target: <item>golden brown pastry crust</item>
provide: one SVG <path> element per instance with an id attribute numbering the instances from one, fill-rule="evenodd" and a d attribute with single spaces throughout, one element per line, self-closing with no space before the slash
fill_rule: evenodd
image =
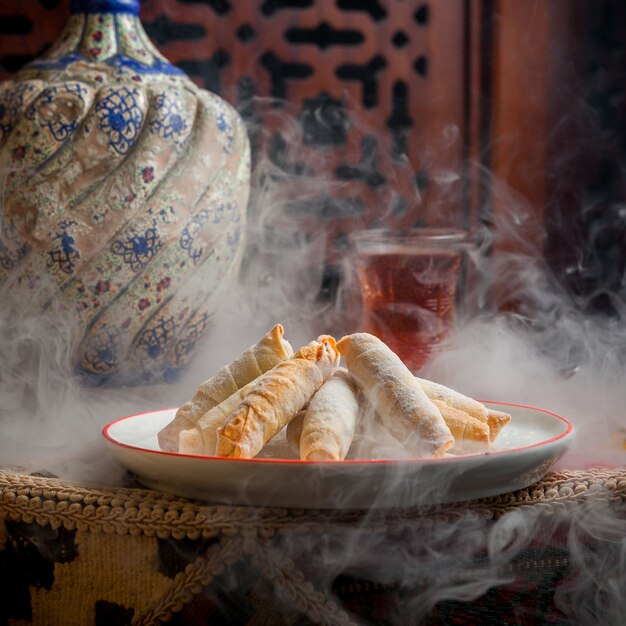
<path id="1" fill-rule="evenodd" d="M 179 433 L 183 430 L 192 429 L 198 420 L 210 410 L 224 401 L 241 388 L 281 361 L 290 357 L 293 353 L 292 347 L 284 338 L 284 327 L 277 323 L 260 341 L 249 348 L 231 363 L 223 367 L 212 377 L 201 384 L 193 398 L 179 408 L 173 420 L 160 431 L 157 436 L 161 450 L 178 451 Z"/>
<path id="2" fill-rule="evenodd" d="M 511 416 L 506 413 L 489 409 L 485 405 L 474 399 L 464 395 L 439 383 L 415 377 L 420 383 L 426 394 L 432 400 L 439 400 L 444 402 L 451 407 L 465 412 L 488 425 L 490 434 L 490 441 L 493 442 L 501 430 L 510 420 Z"/>
<path id="3" fill-rule="evenodd" d="M 496 438 L 502 429 L 511 419 L 511 415 L 507 413 L 487 408 L 488 423 L 490 431 L 490 440 L 493 442 Z"/>
<path id="4" fill-rule="evenodd" d="M 183 430 L 179 434 L 178 452 L 186 454 L 199 454 L 211 456 L 216 455 L 217 437 L 217 429 L 225 422 L 228 417 L 253 387 L 258 378 L 239 389 L 219 405 L 212 408 L 203 415 L 192 428 Z M 269 372 L 265 372 L 259 378 L 266 376 Z"/>
<path id="5" fill-rule="evenodd" d="M 295 353 L 291 359 L 281 362 L 267 376 L 261 377 L 224 424 L 218 430 L 217 455 L 239 458 L 251 458 L 257 455 L 266 443 L 294 418 L 337 367 L 339 359 L 335 340 L 329 336 L 322 336 Z"/>
<path id="6" fill-rule="evenodd" d="M 454 445 L 454 439 L 439 410 L 429 399 L 417 380 L 395 353 L 378 338 L 368 333 L 357 333 L 343 337 L 336 345 L 346 361 L 348 370 L 359 384 L 365 395 L 380 417 L 388 431 L 410 451 L 420 456 L 442 456 Z"/>
<path id="7" fill-rule="evenodd" d="M 439 409 L 455 440 L 455 444 L 450 450 L 451 453 L 460 453 L 486 451 L 490 446 L 490 434 L 488 425 L 465 412 L 451 407 L 441 400 L 433 400 L 434 405 Z"/>

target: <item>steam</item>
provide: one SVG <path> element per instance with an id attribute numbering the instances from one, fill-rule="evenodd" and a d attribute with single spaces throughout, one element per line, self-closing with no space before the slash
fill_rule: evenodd
<path id="1" fill-rule="evenodd" d="M 45 315 L 28 309 L 18 290 L 0 294 L 0 456 L 3 465 L 30 471 L 47 470 L 64 477 L 94 480 L 113 486 L 128 479 L 103 450 L 99 432 L 107 422 L 127 414 L 179 405 L 193 395 L 197 385 L 259 338 L 276 320 L 285 324 L 288 341 L 299 346 L 324 331 L 337 336 L 358 328 L 358 295 L 347 248 L 343 250 L 343 279 L 333 297 L 320 297 L 328 248 L 328 222 L 311 219 L 311 203 L 344 190 L 325 167 L 324 154 L 302 151 L 302 129 L 282 110 L 267 128 L 251 128 L 260 147 L 278 141 L 271 152 L 255 161 L 246 256 L 238 281 L 225 292 L 211 335 L 183 380 L 179 384 L 129 389 L 85 389 L 72 376 L 72 352 L 77 340 L 77 321 L 65 310 L 52 308 Z M 574 423 L 579 438 L 559 466 L 574 469 L 600 464 L 625 464 L 624 409 L 626 402 L 626 331 L 623 308 L 617 307 L 614 317 L 588 316 L 552 278 L 539 253 L 524 244 L 523 229 L 528 221 L 528 206 L 498 182 L 495 192 L 508 195 L 509 214 L 501 222 L 484 227 L 478 234 L 478 248 L 468 260 L 470 268 L 486 280 L 497 275 L 517 301 L 530 303 L 515 314 L 488 313 L 489 294 L 481 285 L 465 294 L 467 306 L 461 312 L 455 330 L 423 374 L 476 398 L 538 406 L 559 413 Z M 494 521 L 460 508 L 458 517 L 412 530 L 399 523 L 375 534 L 367 531 L 378 512 L 366 514 L 360 526 L 339 530 L 312 558 L 325 573 L 328 590 L 340 572 L 383 584 L 402 580 L 402 596 L 386 616 L 390 623 L 417 623 L 441 601 L 467 601 L 514 579 L 516 557 L 540 537 L 548 542 L 566 527 L 570 574 L 554 595 L 559 609 L 574 623 L 619 624 L 626 610 L 623 590 L 626 584 L 626 536 L 622 512 L 599 497 L 585 505 L 545 516 L 539 508 L 530 507 L 510 512 Z M 431 177 L 442 198 L 446 190 L 455 195 L 463 181 L 461 172 L 441 170 Z M 517 253 L 486 261 L 482 253 L 497 244 L 500 236 L 518 238 Z M 298 561 L 310 553 L 310 540 L 304 535 L 283 540 L 284 551 Z M 442 143 L 460 141 L 453 129 L 448 129 Z M 440 484 L 416 485 L 426 496 Z M 394 211 L 387 205 L 381 214 L 391 219 Z M 383 449 L 394 450 L 390 442 L 381 441 Z M 281 141 L 272 129 L 281 125 Z M 396 485 L 403 485 L 403 475 L 396 475 Z M 589 538 L 598 549 L 587 547 Z"/>
<path id="2" fill-rule="evenodd" d="M 476 398 L 539 406 L 562 415 L 574 423 L 578 436 L 556 468 L 578 469 L 625 465 L 626 335 L 623 306 L 618 293 L 614 294 L 614 316 L 590 315 L 584 305 L 561 287 L 528 236 L 532 214 L 525 200 L 485 173 L 485 179 L 509 211 L 495 223 L 485 223 L 477 234 L 477 247 L 468 260 L 469 270 L 482 278 L 475 289 L 467 290 L 454 333 L 449 337 L 423 374 Z M 377 513 L 366 515 L 361 525 L 314 544 L 306 536 L 286 538 L 281 547 L 298 563 L 307 555 L 321 581 L 331 592 L 340 574 L 386 586 L 402 581 L 385 612 L 385 619 L 392 624 L 418 623 L 438 607 L 468 601 L 510 585 L 519 577 L 524 555 L 538 554 L 537 573 L 550 567 L 538 547 L 561 546 L 564 562 L 554 574 L 554 583 L 567 572 L 566 580 L 555 589 L 554 604 L 572 624 L 621 624 L 626 607 L 623 592 L 626 582 L 624 511 L 607 492 L 598 491 L 590 499 L 545 513 L 545 508 L 529 506 L 510 511 L 496 519 L 457 506 L 453 517 L 445 517 L 411 530 L 410 524 L 388 524 L 387 531 L 371 532 Z M 313 239 L 290 238 L 301 245 L 281 251 L 259 236 L 263 227 L 251 238 L 260 244 L 258 250 L 276 263 L 266 286 L 298 330 L 334 332 L 344 324 L 350 331 L 358 327 L 358 295 L 349 255 L 344 256 L 340 288 L 331 304 L 310 298 L 311 289 L 320 283 L 319 267 L 325 247 L 324 231 L 314 231 Z M 260 185 L 266 195 L 258 202 L 258 225 L 267 225 L 279 215 L 292 227 L 284 232 L 300 232 L 298 220 L 286 213 L 282 186 Z M 495 275 L 508 290 L 503 299 L 526 304 L 513 313 L 489 313 L 491 293 L 484 287 Z M 460 172 L 440 171 L 431 176 L 441 195 L 455 194 L 464 180 Z M 273 175 L 255 180 L 285 180 L 274 163 L 263 162 L 256 173 L 266 168 Z M 484 254 L 504 240 L 513 241 L 515 253 Z M 442 485 L 416 480 L 424 501 Z M 307 188 L 301 172 L 287 179 L 307 195 Z M 394 453 L 394 445 L 379 432 L 378 448 Z M 295 278 L 299 295 L 309 294 L 294 305 L 290 280 Z M 243 274 L 250 294 L 257 279 L 253 273 Z M 511 610 L 510 621 L 521 621 L 528 617 Z M 323 177 L 315 180 L 333 190 L 334 183 Z M 405 476 L 396 476 L 396 489 L 406 484 Z M 453 470 L 443 481 L 455 480 Z M 381 210 L 391 220 L 393 211 Z M 550 585 L 552 580 L 542 580 L 537 584 Z M 329 325 L 320 329 L 320 319 Z"/>
<path id="3" fill-rule="evenodd" d="M 257 155 L 251 183 L 252 192 L 249 205 L 248 246 L 241 275 L 241 283 L 252 297 L 245 298 L 247 315 L 253 317 L 264 315 L 269 323 L 271 317 L 282 320 L 285 325 L 299 327 L 312 323 L 320 312 L 320 305 L 317 301 L 322 280 L 323 262 L 326 255 L 326 237 L 323 229 L 312 227 L 315 204 L 320 199 L 320 190 L 331 190 L 333 186 L 329 171 L 314 175 L 314 164 L 305 161 L 302 148 L 302 129 L 295 119 L 282 112 L 271 114 L 272 100 L 256 100 L 255 109 L 264 106 L 270 111 L 265 125 L 251 128 L 254 144 L 263 156 Z"/>
<path id="4" fill-rule="evenodd" d="M 18 287 L 14 286 L 9 291 L 5 286 L 0 297 L 3 304 L 0 312 L 0 457 L 3 465 L 29 471 L 45 471 L 68 477 L 121 481 L 123 474 L 103 453 L 98 439 L 99 431 L 108 419 L 148 407 L 149 390 L 142 390 L 135 396 L 124 390 L 105 392 L 83 389 L 74 377 L 72 356 L 80 338 L 78 318 L 68 311 L 55 306 L 45 314 L 31 308 Z"/>

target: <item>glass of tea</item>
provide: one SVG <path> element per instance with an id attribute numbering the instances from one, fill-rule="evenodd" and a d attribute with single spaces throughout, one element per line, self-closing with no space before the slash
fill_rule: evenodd
<path id="1" fill-rule="evenodd" d="M 405 230 L 371 229 L 353 232 L 349 236 L 363 301 L 363 317 L 361 329 L 379 337 L 395 352 L 414 373 L 420 370 L 454 325 L 459 277 L 462 259 L 471 242 L 469 235 L 465 230 L 437 228 L 416 228 Z"/>

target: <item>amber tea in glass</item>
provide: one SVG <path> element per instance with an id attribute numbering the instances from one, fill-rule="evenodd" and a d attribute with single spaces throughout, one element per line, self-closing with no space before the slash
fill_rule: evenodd
<path id="1" fill-rule="evenodd" d="M 422 228 L 402 231 L 375 229 L 351 233 L 350 240 L 354 253 L 354 260 L 360 284 L 363 303 L 362 329 L 379 337 L 415 372 L 421 369 L 454 324 L 457 292 L 462 256 L 470 242 L 465 230 Z"/>

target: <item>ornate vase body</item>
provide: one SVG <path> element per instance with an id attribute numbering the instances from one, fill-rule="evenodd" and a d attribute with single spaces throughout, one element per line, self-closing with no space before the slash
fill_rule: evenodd
<path id="1" fill-rule="evenodd" d="M 172 379 L 188 364 L 201 337 L 208 330 L 217 299 L 233 278 L 240 258 L 249 188 L 249 146 L 245 126 L 234 109 L 217 96 L 195 86 L 181 71 L 167 62 L 149 41 L 138 19 L 139 0 L 73 0 L 70 19 L 62 36 L 45 56 L 27 65 L 12 80 L 0 85 L 0 172 L 4 179 L 0 249 L 0 280 L 9 293 L 27 294 L 30 303 L 44 311 L 58 306 L 78 315 L 80 331 L 75 357 L 77 372 L 86 382 L 124 384 Z"/>

